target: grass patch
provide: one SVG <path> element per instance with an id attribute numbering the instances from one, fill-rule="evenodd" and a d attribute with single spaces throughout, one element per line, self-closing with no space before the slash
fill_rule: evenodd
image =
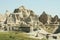
<path id="1" fill-rule="evenodd" d="M 29 38 L 28 35 L 27 35 L 22 32 L 0 32 L 0 40 L 39 40 L 41 39 L 37 39 Z M 44 40 L 46 39 L 42 39 L 40 40 Z"/>

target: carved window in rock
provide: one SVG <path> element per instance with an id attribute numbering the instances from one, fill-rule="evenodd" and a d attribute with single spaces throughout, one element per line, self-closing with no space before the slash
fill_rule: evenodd
<path id="1" fill-rule="evenodd" d="M 19 14 L 16 14 L 16 17 L 19 21 Z"/>

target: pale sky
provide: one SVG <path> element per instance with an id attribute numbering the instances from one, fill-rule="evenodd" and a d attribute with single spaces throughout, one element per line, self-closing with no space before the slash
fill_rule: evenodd
<path id="1" fill-rule="evenodd" d="M 4 14 L 6 10 L 10 10 L 8 11 L 13 12 L 15 8 L 17 8 L 21 6 L 22 5 L 24 5 L 27 9 L 31 9 L 32 10 L 38 15 L 42 14 L 43 10 L 44 11 L 48 14 L 54 16 L 54 15 L 58 15 L 60 18 L 60 0 L 0 0 L 0 13 Z"/>

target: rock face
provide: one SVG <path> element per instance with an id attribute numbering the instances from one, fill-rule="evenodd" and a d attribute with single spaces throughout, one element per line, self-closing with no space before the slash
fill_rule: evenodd
<path id="1" fill-rule="evenodd" d="M 1 14 L 0 15 L 0 22 L 6 21 L 4 20 L 5 18 L 5 16 Z"/>
<path id="2" fill-rule="evenodd" d="M 14 13 L 11 13 L 7 19 L 7 21 L 10 19 L 11 21 L 15 21 L 15 22 L 19 21 L 23 21 L 27 23 L 27 22 L 36 21 L 38 20 L 38 16 L 35 14 L 34 13 L 32 10 L 29 10 L 27 9 L 23 6 L 20 7 L 14 10 Z M 7 22 L 7 23 L 8 23 L 8 22 Z"/>
<path id="3" fill-rule="evenodd" d="M 41 21 L 40 23 L 39 21 L 39 17 L 31 10 L 26 9 L 24 6 L 22 6 L 20 7 L 15 9 L 14 12 L 9 14 L 8 10 L 6 13 L 7 17 L 6 18 L 5 25 L 6 23 L 9 27 L 10 29 L 10 26 L 15 26 L 17 25 L 19 29 L 20 26 L 22 28 L 23 27 L 27 27 L 25 28 L 29 27 L 33 27 L 35 29 L 37 29 L 37 26 L 42 25 Z M 32 30 L 32 28 L 30 29 Z M 7 15 L 7 13 L 8 13 L 8 14 Z M 14 27 L 14 28 L 15 28 L 16 27 Z"/>
<path id="4" fill-rule="evenodd" d="M 52 22 L 53 23 L 57 23 L 59 18 L 58 17 L 56 14 L 53 19 L 52 17 L 51 23 Z"/>
<path id="5" fill-rule="evenodd" d="M 30 10 L 25 9 L 25 7 L 23 6 L 20 7 L 14 10 L 14 13 L 19 13 L 24 17 L 28 17 L 30 14 Z"/>
<path id="6" fill-rule="evenodd" d="M 57 24 L 60 23 L 60 20 L 57 15 L 55 17 L 52 17 L 49 15 L 45 13 L 45 11 L 39 16 L 34 13 L 35 12 L 26 8 L 24 6 L 21 6 L 21 7 L 15 9 L 13 13 L 10 13 L 8 10 L 6 12 L 4 16 L 3 15 L 0 15 L 0 24 L 1 24 L 1 26 L 5 26 L 3 27 L 4 30 L 7 30 L 10 31 L 10 30 L 22 30 L 23 32 L 24 30 L 27 29 L 26 31 L 28 30 L 32 32 L 33 30 L 35 31 L 35 30 L 40 30 L 42 27 L 44 30 L 46 30 L 46 31 L 49 30 L 50 31 L 49 29 L 51 28 L 52 25 L 52 29 L 55 28 L 55 25 L 54 24 Z M 50 26 L 48 27 L 48 26 Z M 20 29 L 20 28 L 22 28 Z M 24 28 L 26 28 L 24 29 Z M 54 27 L 53 27 L 54 26 Z M 28 29 L 27 28 L 28 28 Z"/>
<path id="7" fill-rule="evenodd" d="M 45 11 L 40 15 L 39 20 L 39 21 L 43 23 L 43 24 L 47 23 L 48 17 L 48 16 L 45 12 Z"/>
<path id="8" fill-rule="evenodd" d="M 59 20 L 58 16 L 56 14 L 53 18 L 52 16 L 47 14 L 44 12 L 39 16 L 39 21 L 43 23 L 44 24 L 55 24 L 56 23 L 57 24 Z"/>
<path id="9" fill-rule="evenodd" d="M 45 11 L 43 11 L 43 12 L 39 17 L 39 21 L 43 23 L 44 24 L 50 24 L 51 20 L 51 16 L 45 13 Z"/>
<path id="10" fill-rule="evenodd" d="M 4 26 L 4 22 L 6 18 L 5 19 L 5 15 L 0 14 L 0 31 L 3 31 L 4 27 L 3 24 Z"/>
<path id="11" fill-rule="evenodd" d="M 49 15 L 44 12 L 39 16 L 39 21 L 43 23 L 44 27 L 42 25 L 42 28 L 51 33 L 55 33 L 53 32 L 59 33 L 60 31 L 55 31 L 58 30 L 60 29 L 60 21 L 58 20 L 60 20 L 58 16 L 56 15 L 53 17 Z"/>

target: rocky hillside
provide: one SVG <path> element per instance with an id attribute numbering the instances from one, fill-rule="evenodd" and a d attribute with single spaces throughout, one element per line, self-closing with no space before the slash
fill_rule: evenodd
<path id="1" fill-rule="evenodd" d="M 60 23 L 59 21 L 60 17 L 59 19 L 58 15 L 55 15 L 53 18 L 50 14 L 49 16 L 44 10 L 43 12 L 39 17 L 39 21 L 43 23 L 44 24 L 48 24 L 48 20 L 50 24 L 55 24 Z"/>
<path id="2" fill-rule="evenodd" d="M 6 20 L 7 21 L 3 22 L 9 26 L 13 26 L 24 27 L 33 27 L 34 29 L 38 29 L 36 28 L 40 27 L 40 25 L 44 25 L 39 21 L 39 16 L 34 13 L 34 11 L 28 9 L 23 6 L 20 7 L 15 9 L 13 13 L 11 13 L 8 11 L 6 11 Z M 40 29 L 41 28 L 39 28 L 39 29 Z"/>
<path id="3" fill-rule="evenodd" d="M 44 27 L 43 28 L 47 31 L 53 33 L 56 31 L 57 32 L 56 30 L 58 29 L 60 32 L 59 28 L 60 30 L 60 17 L 59 19 L 58 15 L 55 15 L 53 18 L 50 14 L 49 16 L 45 11 L 39 16 L 39 21 L 43 23 Z"/>
<path id="4" fill-rule="evenodd" d="M 44 10 L 43 12 L 40 16 L 36 15 L 34 11 L 31 10 L 24 7 L 25 6 L 21 6 L 17 8 L 12 12 L 12 13 L 7 10 L 4 16 L 0 15 L 0 24 L 2 21 L 5 26 L 6 27 L 17 27 L 15 28 L 24 27 L 33 27 L 33 29 L 39 29 L 43 28 L 45 30 L 50 32 L 52 30 L 53 31 L 54 31 L 53 28 L 55 28 L 55 25 L 52 24 L 60 24 L 60 20 L 58 16 L 57 15 L 53 17 L 50 15 L 48 15 Z M 50 28 L 51 30 L 49 30 Z M 51 25 L 52 25 L 52 26 L 51 27 Z M 9 28 L 7 28 L 7 29 L 8 29 Z"/>

